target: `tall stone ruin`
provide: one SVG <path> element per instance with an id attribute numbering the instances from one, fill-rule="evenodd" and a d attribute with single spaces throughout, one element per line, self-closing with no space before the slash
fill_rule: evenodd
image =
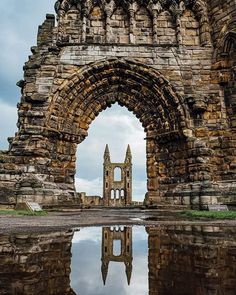
<path id="1" fill-rule="evenodd" d="M 76 156 L 76 147 L 86 138 L 90 124 L 101 112 L 116 102 L 132 111 L 140 121 L 146 133 L 147 157 L 147 202 L 151 204 L 182 204 L 192 206 L 203 206 L 207 204 L 236 202 L 236 170 L 235 131 L 236 93 L 235 77 L 236 55 L 236 3 L 231 0 L 123 0 L 58 0 L 55 5 L 56 15 L 47 15 L 45 22 L 38 28 L 37 45 L 31 48 L 32 54 L 24 67 L 24 77 L 18 84 L 22 94 L 18 107 L 18 130 L 14 137 L 9 139 L 9 150 L 0 152 L 0 202 L 13 203 L 32 199 L 42 204 L 54 204 L 74 202 L 76 198 L 74 182 Z"/>
<path id="2" fill-rule="evenodd" d="M 107 144 L 104 152 L 103 183 L 103 205 L 108 206 L 126 206 L 132 204 L 132 156 L 130 146 L 128 145 L 126 153 L 125 161 L 122 163 L 115 163 L 111 162 L 110 154 L 108 145 Z"/>

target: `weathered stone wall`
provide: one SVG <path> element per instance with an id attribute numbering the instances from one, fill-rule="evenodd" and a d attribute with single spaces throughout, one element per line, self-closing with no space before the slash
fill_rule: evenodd
<path id="1" fill-rule="evenodd" d="M 58 22 L 56 27 L 54 16 L 48 14 L 44 23 L 39 29 L 37 46 L 32 47 L 32 54 L 25 66 L 24 80 L 17 82 L 22 90 L 22 97 L 18 107 L 19 118 L 18 123 L 19 130 L 15 137 L 11 139 L 9 151 L 0 155 L 0 187 L 9 187 L 8 197 L 20 200 L 33 199 L 43 203 L 52 203 L 76 201 L 74 185 L 76 146 L 86 137 L 89 126 L 99 113 L 116 102 L 126 107 L 135 114 L 143 126 L 147 135 L 147 155 L 148 199 L 150 203 L 164 202 L 197 206 L 204 206 L 208 203 L 235 202 L 236 187 L 235 182 L 236 162 L 235 147 L 235 111 L 236 107 L 235 88 L 235 55 L 236 41 L 233 23 L 235 19 L 235 3 L 231 1 L 206 1 L 201 0 L 183 1 L 125 1 L 82 1 L 63 0 L 55 2 Z"/>
<path id="2" fill-rule="evenodd" d="M 33 234 L 16 234 L 1 236 L 0 243 L 0 285 L 1 287 L 0 294 L 9 294 L 13 295 L 22 294 L 26 295 L 49 294 L 65 294 L 70 295 L 75 294 L 70 287 L 71 247 L 71 241 L 73 236 L 73 232 L 57 232 L 55 233 Z"/>
<path id="3" fill-rule="evenodd" d="M 172 226 L 167 228 L 148 228 L 149 264 L 149 295 L 184 294 L 222 294 L 233 295 L 235 292 L 235 282 L 236 269 L 235 265 L 236 253 L 235 228 L 223 228 L 208 226 L 190 227 L 192 226 Z"/>

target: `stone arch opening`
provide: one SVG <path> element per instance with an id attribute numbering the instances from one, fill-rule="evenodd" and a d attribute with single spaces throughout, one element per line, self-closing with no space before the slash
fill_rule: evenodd
<path id="1" fill-rule="evenodd" d="M 235 81 L 236 73 L 235 69 L 236 67 L 236 39 L 235 22 L 230 22 L 223 27 L 220 36 L 218 44 L 215 51 L 215 63 L 213 68 L 218 71 L 218 75 L 219 81 L 224 90 L 224 97 L 225 105 L 229 124 L 232 128 L 235 124 L 236 104 L 236 97 L 234 89 L 236 85 Z"/>
<path id="2" fill-rule="evenodd" d="M 77 145 L 82 142 L 87 135 L 88 129 L 91 123 L 101 112 L 116 102 L 135 114 L 144 128 L 146 134 L 147 148 L 147 174 L 148 180 L 147 187 L 149 199 L 153 202 L 157 201 L 157 197 L 164 194 L 178 184 L 189 180 L 187 168 L 184 160 L 187 156 L 187 143 L 186 138 L 191 124 L 186 105 L 181 97 L 176 92 L 172 85 L 155 69 L 132 60 L 115 58 L 108 60 L 100 61 L 80 69 L 61 84 L 51 96 L 49 110 L 47 114 L 46 127 L 50 132 L 49 140 L 57 151 L 57 158 L 51 154 L 51 164 L 59 169 L 62 183 L 67 184 L 67 190 L 73 192 L 73 177 L 75 173 L 75 153 Z M 168 167 L 173 165 L 177 167 L 171 175 L 168 171 Z M 178 160 L 182 158 L 182 162 L 176 160 L 174 155 L 178 150 L 180 154 Z M 58 163 L 58 151 L 62 154 Z M 68 183 L 68 173 L 71 177 Z M 172 143 L 176 142 L 177 146 Z"/>

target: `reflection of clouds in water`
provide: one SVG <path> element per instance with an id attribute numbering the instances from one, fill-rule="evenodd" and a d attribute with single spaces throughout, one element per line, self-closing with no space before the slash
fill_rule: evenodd
<path id="1" fill-rule="evenodd" d="M 79 243 L 82 241 L 89 241 L 100 242 L 102 238 L 102 228 L 100 227 L 93 227 L 89 228 L 82 228 L 77 232 L 75 232 L 72 243 Z"/>
<path id="2" fill-rule="evenodd" d="M 133 268 L 130 287 L 129 285 L 128 287 L 124 263 L 109 262 L 109 269 L 106 284 L 104 287 L 103 284 L 101 270 L 101 252 L 102 230 L 101 228 L 87 228 L 75 233 L 72 249 L 72 266 L 71 279 L 72 283 L 71 286 L 77 294 L 88 295 L 104 295 L 108 294 L 117 295 L 142 295 L 147 293 L 148 284 L 147 255 L 147 235 L 145 229 L 142 227 L 135 227 L 133 230 Z"/>

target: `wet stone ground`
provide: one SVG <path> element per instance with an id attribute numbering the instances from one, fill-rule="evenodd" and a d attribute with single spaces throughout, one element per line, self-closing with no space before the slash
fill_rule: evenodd
<path id="1" fill-rule="evenodd" d="M 156 210 L 143 210 L 135 209 L 131 210 L 119 209 L 120 210 L 112 209 L 108 210 L 96 209 L 91 209 L 87 210 L 75 210 L 56 212 L 50 212 L 45 216 L 22 216 L 0 215 L 0 234 L 18 232 L 34 232 L 76 228 L 77 227 L 93 226 L 114 225 L 118 224 L 123 225 L 140 225 L 149 226 L 176 225 L 209 225 L 207 224 L 218 225 L 236 226 L 236 220 L 213 220 L 211 221 L 206 219 L 196 220 L 187 219 L 180 216 L 178 211 Z"/>

